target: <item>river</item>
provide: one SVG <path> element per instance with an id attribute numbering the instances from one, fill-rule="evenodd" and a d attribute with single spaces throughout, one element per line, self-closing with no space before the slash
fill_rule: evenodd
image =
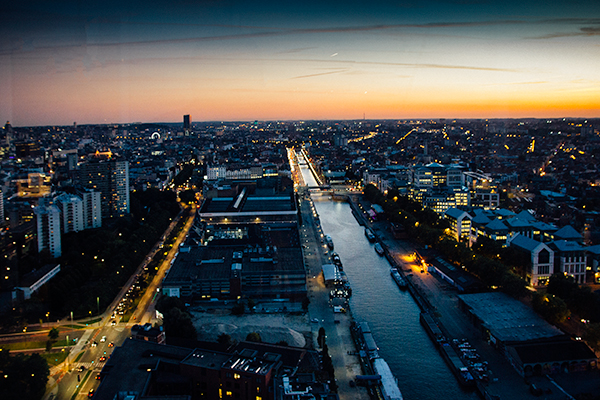
<path id="1" fill-rule="evenodd" d="M 379 354 L 386 360 L 397 379 L 399 388 L 405 400 L 426 400 L 430 399 L 459 400 L 473 400 L 478 398 L 476 392 L 464 392 L 419 322 L 420 310 L 408 291 L 400 291 L 390 275 L 390 264 L 384 257 L 379 257 L 364 235 L 364 228 L 359 225 L 352 214 L 349 204 L 331 200 L 327 197 L 313 196 L 313 200 L 321 221 L 323 232 L 331 236 L 335 246 L 335 251 L 339 254 L 352 288 L 353 294 L 350 300 L 351 310 L 355 321 L 368 321 L 379 348 Z M 302 166 L 301 171 L 308 186 L 317 186 L 307 167 Z"/>

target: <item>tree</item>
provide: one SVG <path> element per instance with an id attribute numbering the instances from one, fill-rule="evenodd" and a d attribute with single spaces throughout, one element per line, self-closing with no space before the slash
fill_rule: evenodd
<path id="1" fill-rule="evenodd" d="M 246 341 L 253 342 L 261 343 L 262 341 L 260 334 L 257 332 L 252 332 L 248 334 L 246 338 Z"/>
<path id="2" fill-rule="evenodd" d="M 245 305 L 242 303 L 241 303 L 234 305 L 232 308 L 232 314 L 235 315 L 243 315 L 245 311 Z"/>
<path id="3" fill-rule="evenodd" d="M 178 308 L 173 308 L 165 314 L 164 313 L 163 326 L 167 337 L 174 337 L 190 339 L 197 339 L 197 332 L 192 322 L 190 314 Z"/>
<path id="4" fill-rule="evenodd" d="M 193 203 L 196 201 L 195 192 L 192 190 L 184 190 L 186 191 L 182 191 L 179 195 L 180 200 L 184 203 L 189 204 Z"/>
<path id="5" fill-rule="evenodd" d="M 553 324 L 563 323 L 570 315 L 570 312 L 565 302 L 560 298 L 551 294 L 535 293 L 532 300 L 532 305 L 533 309 L 549 322 Z"/>
<path id="6" fill-rule="evenodd" d="M 326 337 L 325 330 L 323 327 L 320 327 L 318 333 L 317 342 L 319 346 L 319 347 L 323 348 L 325 345 L 325 341 Z"/>
<path id="7" fill-rule="evenodd" d="M 229 348 L 233 343 L 231 336 L 225 333 L 222 333 L 218 336 L 217 341 L 218 343 L 223 346 Z"/>
<path id="8" fill-rule="evenodd" d="M 302 301 L 302 308 L 304 311 L 308 311 L 308 307 L 310 303 L 310 301 L 309 297 L 304 297 Z"/>
<path id="9" fill-rule="evenodd" d="M 186 309 L 184 302 L 180 298 L 167 296 L 162 296 L 157 302 L 155 307 L 160 313 L 165 314 L 173 308 L 179 308 L 181 311 Z"/>
<path id="10" fill-rule="evenodd" d="M 502 291 L 507 294 L 517 299 L 527 296 L 528 292 L 525 281 L 513 273 L 508 270 L 503 276 L 501 281 L 502 285 Z"/>
<path id="11" fill-rule="evenodd" d="M 59 336 L 59 330 L 55 327 L 54 327 L 49 331 L 48 336 L 48 338 L 53 341 L 57 340 Z"/>
<path id="12" fill-rule="evenodd" d="M 49 373 L 49 368 L 47 362 L 38 353 L 28 356 L 20 354 L 11 357 L 8 350 L 2 350 L 0 353 L 0 371 L 4 371 L 2 381 L 0 384 L 0 390 L 3 400 L 15 400 L 30 399 L 34 400 L 41 399 L 44 395 Z"/>
<path id="13" fill-rule="evenodd" d="M 583 338 L 590 347 L 595 351 L 600 351 L 600 323 L 586 324 L 584 335 L 583 333 Z"/>

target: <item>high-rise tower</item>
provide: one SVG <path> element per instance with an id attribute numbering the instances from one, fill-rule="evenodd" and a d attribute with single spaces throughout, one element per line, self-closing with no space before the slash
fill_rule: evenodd
<path id="1" fill-rule="evenodd" d="M 87 188 L 95 189 L 101 193 L 101 208 L 102 218 L 109 218 L 122 217 L 129 213 L 130 194 L 129 191 L 129 165 L 127 161 L 92 161 L 79 165 L 79 184 Z"/>
<path id="2" fill-rule="evenodd" d="M 55 204 L 42 202 L 34 211 L 36 215 L 37 227 L 38 251 L 47 250 L 55 258 L 60 257 L 62 252 L 61 245 L 61 218 L 59 209 Z"/>

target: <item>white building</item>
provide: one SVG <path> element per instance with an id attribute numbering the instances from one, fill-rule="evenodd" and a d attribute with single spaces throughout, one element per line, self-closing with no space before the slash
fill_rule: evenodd
<path id="1" fill-rule="evenodd" d="M 511 247 L 515 247 L 520 249 L 530 256 L 528 268 L 524 272 L 524 278 L 529 285 L 536 286 L 546 285 L 554 271 L 554 259 L 555 253 L 547 244 L 534 240 L 520 234 L 509 238 Z"/>
<path id="2" fill-rule="evenodd" d="M 129 174 L 129 161 L 115 161 L 112 171 L 111 188 L 112 203 L 113 209 L 116 215 L 112 216 L 122 217 L 129 214 L 130 206 Z"/>
<path id="3" fill-rule="evenodd" d="M 56 258 L 61 256 L 61 220 L 60 209 L 54 204 L 50 204 L 48 205 L 41 205 L 35 208 L 34 212 L 35 212 L 37 220 L 37 229 L 38 251 L 48 250 L 52 256 Z"/>
<path id="4" fill-rule="evenodd" d="M 77 232 L 84 230 L 84 225 L 83 202 L 81 198 L 73 194 L 62 193 L 61 195 L 55 197 L 54 202 L 60 210 L 61 214 L 61 229 L 62 233 Z"/>
<path id="5" fill-rule="evenodd" d="M 471 216 L 466 212 L 456 208 L 450 208 L 443 213 L 443 218 L 449 221 L 450 229 L 452 235 L 457 241 L 464 240 L 468 240 L 470 235 L 471 227 Z"/>
<path id="6" fill-rule="evenodd" d="M 227 171 L 225 166 L 208 166 L 207 169 L 207 180 L 215 180 L 222 179 L 226 178 L 226 173 Z"/>

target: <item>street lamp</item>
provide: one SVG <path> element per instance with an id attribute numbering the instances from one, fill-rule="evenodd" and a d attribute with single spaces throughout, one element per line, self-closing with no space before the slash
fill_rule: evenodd
<path id="1" fill-rule="evenodd" d="M 67 350 L 66 359 L 66 363 L 67 373 L 69 370 L 69 339 L 69 335 L 66 335 L 66 342 L 67 340 L 66 347 L 66 352 Z"/>
<path id="2" fill-rule="evenodd" d="M 98 315 L 100 315 L 99 310 L 99 297 L 97 297 L 97 305 Z"/>

